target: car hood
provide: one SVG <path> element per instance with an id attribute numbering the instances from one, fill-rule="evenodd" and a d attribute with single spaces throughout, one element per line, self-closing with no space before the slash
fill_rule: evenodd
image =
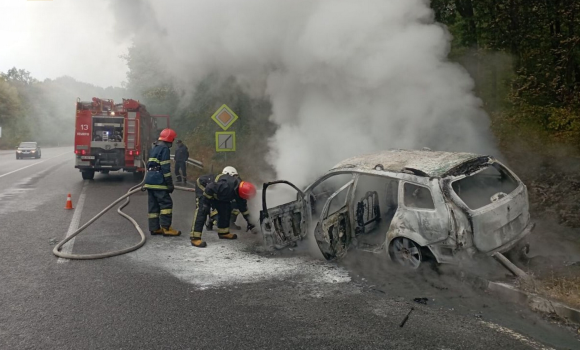
<path id="1" fill-rule="evenodd" d="M 19 148 L 17 149 L 21 151 L 26 150 L 36 150 L 36 148 Z"/>

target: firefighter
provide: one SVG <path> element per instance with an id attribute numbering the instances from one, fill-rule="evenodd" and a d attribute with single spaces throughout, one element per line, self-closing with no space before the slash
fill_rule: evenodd
<path id="1" fill-rule="evenodd" d="M 175 152 L 175 174 L 178 182 L 187 183 L 186 166 L 186 162 L 189 157 L 189 154 L 187 146 L 185 146 L 181 140 L 177 140 L 177 148 Z"/>
<path id="2" fill-rule="evenodd" d="M 239 209 L 247 222 L 247 229 L 254 232 L 255 226 L 250 223 L 249 212 L 247 208 L 247 200 L 253 197 L 257 193 L 254 185 L 246 181 L 241 181 L 238 177 L 223 173 L 215 177 L 215 180 L 206 184 L 202 195 L 198 197 L 198 203 L 194 218 L 194 223 L 191 234 L 191 245 L 197 247 L 206 247 L 207 243 L 201 240 L 202 232 L 206 217 L 209 214 L 212 207 L 217 210 L 218 220 L 217 224 L 218 228 L 218 237 L 221 239 L 237 239 L 237 235 L 229 232 L 231 212 L 231 202 L 235 200 Z"/>
<path id="3" fill-rule="evenodd" d="M 236 224 L 236 220 L 240 212 L 235 198 L 231 203 L 232 210 L 230 218 L 230 227 L 239 230 L 242 228 Z M 217 225 L 217 210 L 213 209 L 210 214 L 210 216 L 205 226 L 210 230 L 213 228 L 213 225 Z M 236 177 L 241 181 L 242 180 L 237 171 L 234 167 L 230 166 L 226 166 L 221 173 Z"/>
<path id="4" fill-rule="evenodd" d="M 165 129 L 161 131 L 158 140 L 150 152 L 149 158 L 147 164 L 147 171 L 144 188 L 148 190 L 148 216 L 149 228 L 151 235 L 178 236 L 182 233 L 176 230 L 171 227 L 172 219 L 172 211 L 173 203 L 170 194 L 174 191 L 174 187 L 171 175 L 170 154 L 170 148 L 176 136 L 176 132 L 171 129 Z"/>

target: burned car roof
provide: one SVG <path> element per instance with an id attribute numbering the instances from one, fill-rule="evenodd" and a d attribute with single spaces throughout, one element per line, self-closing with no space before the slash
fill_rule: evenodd
<path id="1" fill-rule="evenodd" d="M 353 157 L 342 161 L 332 168 L 332 170 L 346 169 L 367 171 L 370 170 L 382 170 L 394 172 L 411 172 L 416 175 L 432 177 L 441 177 L 470 172 L 479 168 L 483 165 L 488 164 L 492 161 L 492 157 L 470 153 L 452 152 L 446 152 L 426 150 L 390 150 Z"/>

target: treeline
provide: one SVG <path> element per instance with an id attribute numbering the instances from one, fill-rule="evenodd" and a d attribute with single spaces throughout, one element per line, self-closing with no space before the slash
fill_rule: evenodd
<path id="1" fill-rule="evenodd" d="M 249 97 L 233 77 L 223 77 L 216 73 L 209 73 L 202 81 L 189 86 L 178 85 L 167 72 L 158 51 L 146 45 L 135 45 L 128 49 L 128 54 L 124 57 L 128 65 L 127 90 L 136 98 L 144 102 L 151 113 L 160 114 L 169 114 L 171 118 L 171 126 L 178 132 L 178 139 L 182 139 L 189 149 L 192 157 L 202 161 L 206 166 L 204 171 L 193 169 L 192 176 L 211 171 L 215 172 L 227 165 L 235 164 L 238 171 L 258 182 L 262 180 L 271 179 L 274 175 L 270 165 L 265 161 L 268 150 L 268 138 L 276 131 L 276 126 L 270 122 L 271 106 L 268 100 Z M 215 131 L 224 131 L 210 118 L 222 104 L 226 104 L 240 117 L 227 131 L 236 131 L 236 152 L 216 152 Z M 191 78 L 184 72 L 181 80 L 187 81 Z"/>
<path id="2" fill-rule="evenodd" d="M 478 95 L 483 98 L 487 110 L 491 113 L 494 131 L 506 151 L 512 151 L 514 136 L 527 139 L 526 146 L 543 154 L 552 154 L 564 146 L 569 148 L 568 152 L 577 154 L 580 149 L 580 1 L 565 0 L 432 0 L 432 6 L 435 11 L 437 20 L 447 25 L 454 38 L 452 47 L 451 58 L 459 61 L 468 69 L 477 82 Z"/>
<path id="3" fill-rule="evenodd" d="M 543 214 L 571 226 L 580 227 L 580 1 L 561 0 L 431 0 L 437 21 L 446 24 L 453 37 L 450 58 L 459 62 L 468 70 L 476 82 L 477 91 L 492 119 L 492 129 L 499 143 L 500 149 L 529 187 L 531 204 L 536 214 Z"/>
<path id="4" fill-rule="evenodd" d="M 4 73 L 0 73 L 0 127 L 2 127 L 2 134 L 0 138 L 0 148 L 14 148 L 20 141 L 35 141 L 44 146 L 73 145 L 74 131 L 75 102 L 78 96 L 83 99 L 89 99 L 95 96 L 104 96 L 119 99 L 126 94 L 125 89 L 109 87 L 105 89 L 77 81 L 69 77 L 61 77 L 51 80 L 37 81 L 28 70 L 13 68 Z"/>

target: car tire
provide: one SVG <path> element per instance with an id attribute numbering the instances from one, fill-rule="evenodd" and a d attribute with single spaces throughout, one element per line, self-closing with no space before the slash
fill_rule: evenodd
<path id="1" fill-rule="evenodd" d="M 93 180 L 95 172 L 92 170 L 88 170 L 90 171 L 83 171 L 81 172 L 83 180 Z"/>
<path id="2" fill-rule="evenodd" d="M 404 237 L 395 237 L 391 242 L 388 247 L 388 253 L 392 261 L 398 263 L 399 265 L 407 267 L 413 269 L 418 269 L 422 262 L 423 258 L 422 250 L 420 245 L 408 238 Z"/>
<path id="3" fill-rule="evenodd" d="M 19 160 L 21 158 L 17 155 L 16 154 L 16 159 Z"/>

